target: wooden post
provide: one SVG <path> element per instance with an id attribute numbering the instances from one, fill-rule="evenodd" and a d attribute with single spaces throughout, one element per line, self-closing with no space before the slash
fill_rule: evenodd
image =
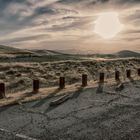
<path id="1" fill-rule="evenodd" d="M 140 69 L 138 69 L 138 76 L 140 76 Z"/>
<path id="2" fill-rule="evenodd" d="M 38 93 L 39 91 L 39 80 L 33 80 L 33 93 Z"/>
<path id="3" fill-rule="evenodd" d="M 120 72 L 119 71 L 115 71 L 115 80 L 118 81 L 120 80 Z"/>
<path id="4" fill-rule="evenodd" d="M 0 99 L 6 98 L 5 97 L 5 84 L 4 83 L 0 83 Z"/>
<path id="5" fill-rule="evenodd" d="M 99 81 L 100 83 L 104 83 L 104 77 L 105 77 L 104 73 L 100 73 Z"/>
<path id="6" fill-rule="evenodd" d="M 131 78 L 131 70 L 130 69 L 126 71 L 126 74 L 127 78 Z"/>
<path id="7" fill-rule="evenodd" d="M 83 74 L 82 77 L 82 87 L 88 86 L 87 85 L 87 74 Z"/>
<path id="8" fill-rule="evenodd" d="M 61 89 L 65 88 L 65 77 L 60 77 L 59 82 L 59 88 Z"/>

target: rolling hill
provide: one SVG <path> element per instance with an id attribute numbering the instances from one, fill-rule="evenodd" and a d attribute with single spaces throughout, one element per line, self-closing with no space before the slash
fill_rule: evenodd
<path id="1" fill-rule="evenodd" d="M 140 53 L 139 53 L 132 51 L 127 50 L 123 50 L 123 51 L 118 52 L 114 54 L 115 56 L 120 57 L 140 57 Z"/>
<path id="2" fill-rule="evenodd" d="M 63 53 L 51 50 L 44 50 L 46 49 L 42 50 L 38 49 L 39 50 L 30 50 L 31 52 L 39 56 L 43 56 L 56 55 L 65 55 Z"/>
<path id="3" fill-rule="evenodd" d="M 140 53 L 135 52 L 127 50 L 125 50 L 112 54 L 102 54 L 94 53 L 94 51 L 93 50 L 91 55 L 89 52 L 90 51 L 84 51 L 84 55 L 82 52 L 83 52 L 82 50 L 77 53 L 72 53 L 72 51 L 69 52 L 69 50 L 65 51 L 59 51 L 43 49 L 31 49 L 33 50 L 21 49 L 12 47 L 1 45 L 0 46 L 0 61 L 2 62 L 6 62 L 10 60 L 11 61 L 16 62 L 33 61 L 35 62 L 50 61 L 67 60 L 71 60 L 86 59 L 86 60 L 90 58 L 107 58 L 105 59 L 114 58 L 118 58 L 135 57 L 140 57 Z"/>
<path id="4" fill-rule="evenodd" d="M 9 54 L 13 55 L 20 54 L 32 54 L 32 52 L 28 50 L 16 48 L 2 45 L 0 45 L 0 54 Z"/>

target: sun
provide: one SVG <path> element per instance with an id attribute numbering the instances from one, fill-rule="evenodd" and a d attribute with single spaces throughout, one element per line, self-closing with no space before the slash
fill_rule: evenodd
<path id="1" fill-rule="evenodd" d="M 105 39 L 110 39 L 116 36 L 118 32 L 119 33 L 122 30 L 123 26 L 123 24 L 121 24 L 118 16 L 118 13 L 114 12 L 107 12 L 99 14 L 99 16 L 95 22 L 95 26 L 94 31 L 96 33 Z"/>

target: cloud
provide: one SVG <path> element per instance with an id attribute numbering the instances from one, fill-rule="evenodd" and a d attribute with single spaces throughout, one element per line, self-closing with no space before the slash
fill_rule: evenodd
<path id="1" fill-rule="evenodd" d="M 140 30 L 132 29 L 125 31 L 122 33 L 127 34 L 140 34 Z"/>
<path id="2" fill-rule="evenodd" d="M 53 49 L 58 46 L 62 49 L 70 43 L 72 47 L 78 46 L 82 46 L 83 42 L 88 44 L 89 43 L 95 45 L 99 41 L 105 42 L 100 38 L 93 33 L 94 27 L 94 23 L 98 15 L 98 13 L 106 11 L 116 11 L 119 13 L 121 22 L 125 25 L 125 29 L 120 35 L 121 37 L 114 40 L 110 41 L 110 43 L 114 44 L 118 41 L 124 42 L 127 47 L 127 43 L 131 37 L 134 43 L 140 41 L 139 38 L 132 34 L 139 34 L 140 10 L 139 6 L 140 2 L 139 0 L 38 0 L 0 0 L 0 14 L 1 18 L 0 23 L 0 43 L 9 45 L 13 44 L 17 47 L 29 47 L 33 44 L 35 46 L 39 48 L 43 46 L 48 43 L 50 48 L 51 44 Z M 126 38 L 123 41 L 123 37 Z"/>

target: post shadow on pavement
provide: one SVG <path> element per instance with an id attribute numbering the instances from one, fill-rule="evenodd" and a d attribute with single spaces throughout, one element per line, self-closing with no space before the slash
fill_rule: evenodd
<path id="1" fill-rule="evenodd" d="M 78 98 L 82 92 L 84 88 L 85 87 L 80 86 L 82 87 L 80 87 L 73 93 L 69 93 L 70 97 L 69 96 L 70 101 L 72 99 Z M 67 101 L 67 100 L 58 105 L 54 106 L 50 106 L 43 112 L 46 113 L 47 113 L 58 107 L 60 105 Z"/>
<path id="2" fill-rule="evenodd" d="M 5 107 L 0 107 L 0 113 L 1 113 L 7 110 L 8 108 L 9 110 L 9 106 L 3 106 Z"/>
<path id="3" fill-rule="evenodd" d="M 135 84 L 135 80 L 131 77 L 128 78 L 131 83 Z"/>
<path id="4" fill-rule="evenodd" d="M 117 80 L 116 81 L 116 85 L 118 85 L 122 83 L 123 82 L 119 79 Z"/>
<path id="5" fill-rule="evenodd" d="M 71 98 L 71 99 L 78 98 L 82 91 L 83 91 L 84 87 L 81 87 L 79 88 L 74 92 L 72 97 Z"/>
<path id="6" fill-rule="evenodd" d="M 103 93 L 104 87 L 104 82 L 99 82 L 98 85 L 96 92 L 97 93 Z"/>
<path id="7" fill-rule="evenodd" d="M 30 97 L 34 94 L 31 92 L 26 92 L 25 94 L 21 95 L 19 99 L 17 99 L 17 102 L 27 97 Z M 4 111 L 5 111 L 11 107 L 15 105 L 18 105 L 18 103 L 15 103 L 15 104 L 3 106 L 4 107 L 0 107 L 0 113 Z M 14 97 L 6 97 L 6 99 L 9 99 Z"/>
<path id="8" fill-rule="evenodd" d="M 46 104 L 46 100 L 51 98 L 52 97 L 62 89 L 59 88 L 57 89 L 45 98 L 40 100 L 41 101 L 39 101 L 34 105 L 31 107 L 39 107 L 43 105 L 45 102 Z"/>

